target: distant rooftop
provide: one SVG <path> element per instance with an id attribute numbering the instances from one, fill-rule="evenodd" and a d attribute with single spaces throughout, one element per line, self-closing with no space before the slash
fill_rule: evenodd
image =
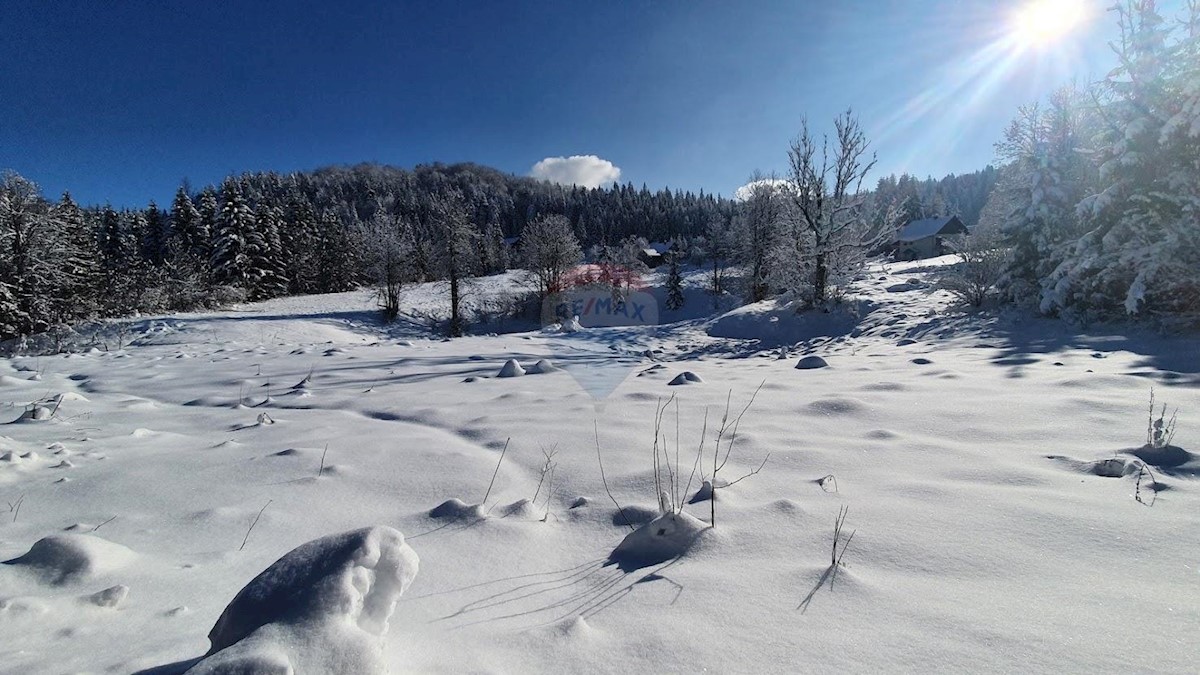
<path id="1" fill-rule="evenodd" d="M 897 237 L 898 242 L 907 243 L 937 235 L 957 217 L 954 216 L 946 216 L 912 221 L 901 230 Z"/>

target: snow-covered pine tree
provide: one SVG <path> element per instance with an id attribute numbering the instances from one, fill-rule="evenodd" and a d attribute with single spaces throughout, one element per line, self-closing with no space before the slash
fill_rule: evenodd
<path id="1" fill-rule="evenodd" d="M 64 192 L 58 204 L 53 207 L 52 213 L 58 225 L 60 244 L 62 251 L 62 285 L 55 293 L 55 310 L 53 320 L 59 323 L 67 323 L 94 316 L 99 310 L 97 300 L 101 287 L 101 277 L 96 239 L 91 226 L 80 207 L 75 203 L 68 192 Z"/>
<path id="2" fill-rule="evenodd" d="M 303 294 L 317 292 L 319 273 L 317 226 L 317 217 L 309 201 L 293 186 L 288 188 L 285 208 L 283 212 L 283 225 L 280 231 L 281 247 L 287 252 L 286 273 L 289 283 L 288 291 L 292 294 Z"/>
<path id="3" fill-rule="evenodd" d="M 1093 154 L 1099 168 L 1099 188 L 1080 202 L 1078 211 L 1087 230 L 1069 249 L 1047 280 L 1041 305 L 1046 312 L 1066 309 L 1103 317 L 1117 314 L 1158 316 L 1171 321 L 1200 321 L 1200 109 L 1196 77 L 1200 70 L 1196 31 L 1200 21 L 1200 4 L 1189 3 L 1185 20 L 1176 25 L 1163 18 L 1153 2 L 1128 0 L 1116 6 L 1121 36 L 1115 47 L 1120 62 L 1096 92 L 1099 133 L 1095 136 Z"/>
<path id="4" fill-rule="evenodd" d="M 332 210 L 325 210 L 316 222 L 317 232 L 315 239 L 320 247 L 315 251 L 318 265 L 317 285 L 313 292 L 323 293 L 346 292 L 358 286 L 360 265 L 356 257 L 349 230 Z"/>
<path id="5" fill-rule="evenodd" d="M 256 237 L 253 213 L 243 197 L 240 187 L 235 179 L 229 178 L 223 184 L 221 190 L 221 209 L 217 217 L 216 228 L 213 234 L 213 246 L 211 261 L 214 279 L 217 283 L 251 290 L 257 280 L 257 271 L 252 265 L 253 246 L 262 244 L 261 237 Z"/>
<path id="6" fill-rule="evenodd" d="M 167 257 L 176 263 L 201 256 L 207 261 L 207 246 L 210 235 L 205 229 L 199 212 L 191 199 L 185 186 L 181 184 L 174 198 L 169 215 L 170 223 L 170 235 L 167 242 Z"/>
<path id="7" fill-rule="evenodd" d="M 682 285 L 682 276 L 680 266 L 680 254 L 674 251 L 667 253 L 669 267 L 666 288 L 667 293 L 665 305 L 668 310 L 676 310 L 680 309 L 684 306 L 685 302 Z"/>
<path id="8" fill-rule="evenodd" d="M 480 270 L 486 274 L 493 274 L 502 272 L 508 269 L 508 254 L 504 239 L 503 232 L 498 223 L 493 221 L 488 223 L 480 242 L 479 250 L 480 256 Z"/>
<path id="9" fill-rule="evenodd" d="M 253 244 L 249 247 L 250 265 L 255 271 L 255 284 L 251 296 L 256 299 L 264 299 L 282 296 L 287 293 L 288 285 L 285 262 L 280 235 L 280 224 L 282 220 L 282 210 L 261 202 L 255 212 L 255 231 L 251 239 Z"/>
<path id="10" fill-rule="evenodd" d="M 47 240 L 51 233 L 46 215 L 46 206 L 35 184 L 10 171 L 0 179 L 0 279 L 3 286 L 0 290 L 0 324 L 6 328 L 5 338 L 45 330 L 48 324 L 52 286 L 51 279 L 56 261 L 47 257 L 54 250 Z"/>
<path id="11" fill-rule="evenodd" d="M 1009 299 L 1016 302 L 1038 302 L 1041 282 L 1055 267 L 1063 254 L 1063 245 L 1079 236 L 1079 225 L 1075 210 L 1086 186 L 1086 160 L 1079 147 L 1083 121 L 1079 92 L 1072 88 L 1064 88 L 1052 94 L 1048 108 L 1036 104 L 1023 106 L 1005 131 L 1003 140 L 996 144 L 997 156 L 1008 163 L 1005 180 L 997 190 L 996 201 L 1005 203 L 1009 210 L 1000 223 L 1001 242 L 1009 249 L 1009 259 L 1001 283 Z"/>
<path id="12" fill-rule="evenodd" d="M 171 231 L 172 221 L 160 211 L 155 202 L 151 200 L 145 213 L 145 228 L 142 234 L 141 247 L 142 256 L 150 265 L 161 266 L 169 259 L 169 252 L 168 248 L 171 237 Z"/>

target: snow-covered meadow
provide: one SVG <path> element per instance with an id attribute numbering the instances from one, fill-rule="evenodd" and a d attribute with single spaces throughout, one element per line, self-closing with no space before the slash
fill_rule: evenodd
<path id="1" fill-rule="evenodd" d="M 919 671 L 1194 672 L 1200 650 L 1200 360 L 1195 338 L 1085 331 L 1020 314 L 964 314 L 931 285 L 929 261 L 872 267 L 838 313 L 801 315 L 766 302 L 707 317 L 699 291 L 663 326 L 479 335 L 446 342 L 404 322 L 386 331 L 374 321 L 367 292 L 280 299 L 225 312 L 143 319 L 121 350 L 0 360 L 0 496 L 0 584 L 0 672 L 184 672 L 215 644 L 252 655 L 263 672 L 353 670 L 388 664 L 392 672 L 886 672 Z M 728 403 L 736 417 L 761 385 L 716 482 L 716 504 L 694 496 L 712 471 L 713 441 Z M 1163 452 L 1144 452 L 1150 390 L 1179 413 L 1176 436 Z M 271 578 L 294 600 L 253 603 L 275 591 L 236 595 L 273 562 L 309 541 L 352 532 L 307 549 Z M 829 564 L 838 514 L 843 514 L 841 566 Z M 406 304 L 434 301 L 431 287 L 412 290 Z M 223 651 L 196 672 L 221 672 Z M 657 415 L 660 435 L 657 482 L 654 443 Z"/>

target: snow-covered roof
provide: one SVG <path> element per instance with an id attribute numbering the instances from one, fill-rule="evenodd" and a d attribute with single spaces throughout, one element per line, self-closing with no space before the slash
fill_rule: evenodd
<path id="1" fill-rule="evenodd" d="M 662 254 L 656 249 L 651 247 L 647 247 L 642 249 L 642 253 L 646 256 L 652 258 L 657 257 L 661 257 Z"/>
<path id="2" fill-rule="evenodd" d="M 674 249 L 674 242 L 650 242 L 648 246 L 659 254 L 664 255 Z"/>
<path id="3" fill-rule="evenodd" d="M 954 216 L 946 216 L 912 221 L 901 230 L 897 237 L 897 241 L 906 243 L 916 241 L 940 234 L 945 227 L 957 218 Z"/>

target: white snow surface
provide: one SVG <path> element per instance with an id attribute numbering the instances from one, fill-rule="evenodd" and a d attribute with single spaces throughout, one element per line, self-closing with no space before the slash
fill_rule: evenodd
<path id="1" fill-rule="evenodd" d="M 210 633 L 228 607 L 257 618 L 229 634 L 242 637 L 210 659 L 244 656 L 239 666 L 305 672 L 390 668 L 391 672 L 793 672 L 817 668 L 853 672 L 1195 672 L 1200 631 L 1200 354 L 1194 338 L 1072 327 L 1020 314 L 964 312 L 931 283 L 941 261 L 875 266 L 852 289 L 844 310 L 802 314 L 770 302 L 709 316 L 698 291 L 666 326 L 475 335 L 447 342 L 412 321 L 380 327 L 367 292 L 279 300 L 218 312 L 139 319 L 118 350 L 0 360 L 0 562 L 0 612 L 0 673 L 204 671 Z M 661 518 L 657 491 L 664 479 L 685 499 L 712 476 L 711 441 L 728 400 L 735 416 L 761 383 L 716 484 L 716 500 L 684 505 L 678 545 L 631 565 L 610 564 L 629 531 Z M 306 611 L 250 611 L 242 592 L 277 561 L 354 532 L 344 548 L 326 543 L 304 561 L 330 561 L 330 571 L 292 585 Z M 375 544 L 381 561 L 419 555 L 421 571 L 388 613 L 367 608 Z M 1171 449 L 1153 454 L 1144 449 L 1149 389 L 1180 413 Z M 660 426 L 679 477 L 655 480 L 652 452 L 655 406 L 673 394 Z M 853 539 L 834 578 L 829 566 L 833 523 L 842 507 Z M 509 358 L 530 365 L 546 358 L 562 371 L 537 377 L 495 378 Z M 706 414 L 710 443 L 692 482 L 688 481 Z M 13 424 L 36 401 L 53 413 L 45 419 Z M 704 386 L 666 387 L 683 370 L 697 374 Z M 814 354 L 828 360 L 829 368 L 797 370 L 797 360 Z M 432 303 L 443 290 L 430 285 L 409 292 Z M 487 279 L 474 282 L 480 296 L 502 295 Z M 1136 462 L 1149 463 L 1155 479 L 1139 479 Z"/>

